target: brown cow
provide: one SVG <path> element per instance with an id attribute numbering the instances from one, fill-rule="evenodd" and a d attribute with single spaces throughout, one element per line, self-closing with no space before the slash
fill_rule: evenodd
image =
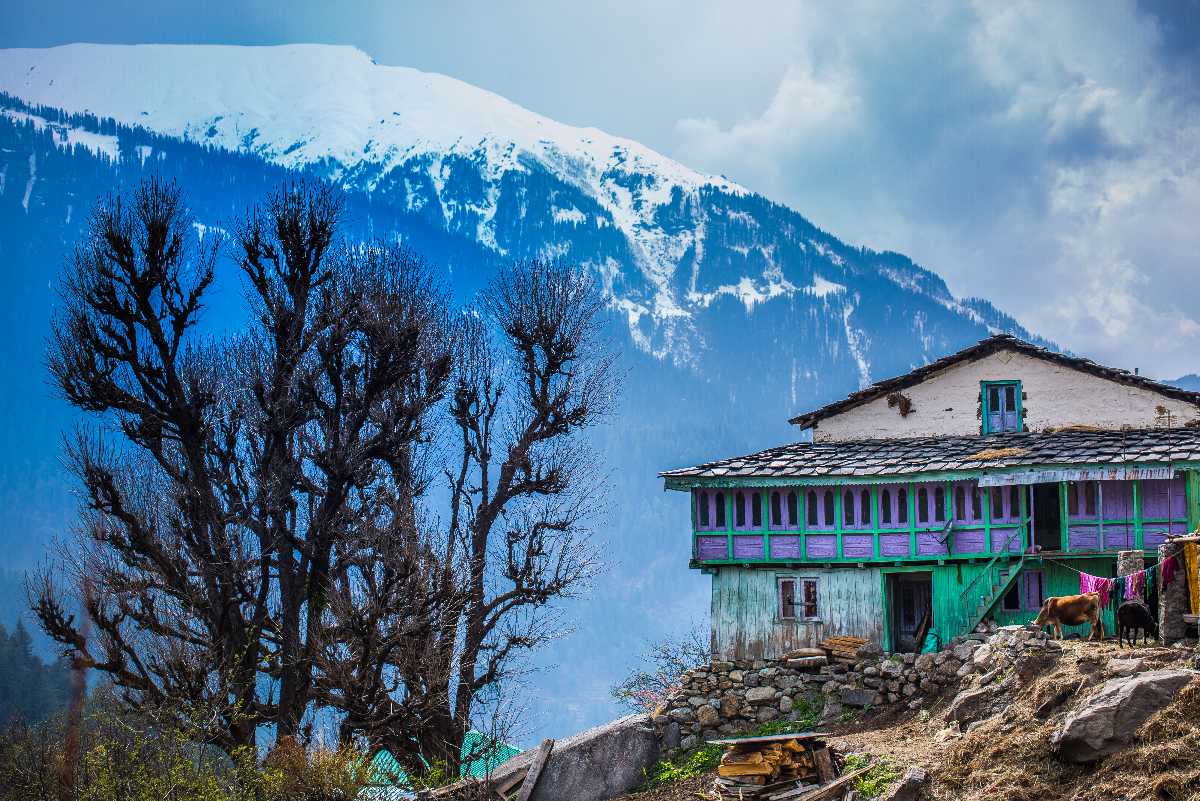
<path id="1" fill-rule="evenodd" d="M 1100 616 L 1100 596 L 1096 591 L 1080 595 L 1051 597 L 1046 599 L 1034 624 L 1040 628 L 1049 625 L 1053 625 L 1057 639 L 1062 639 L 1062 625 L 1077 625 L 1086 622 L 1091 623 L 1091 631 L 1088 640 L 1096 639 L 1103 640 L 1104 636 L 1103 622 Z"/>

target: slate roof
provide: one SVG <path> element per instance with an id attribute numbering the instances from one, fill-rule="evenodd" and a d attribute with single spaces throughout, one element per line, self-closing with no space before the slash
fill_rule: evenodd
<path id="1" fill-rule="evenodd" d="M 967 348 L 939 359 L 903 375 L 883 380 L 816 410 L 791 418 L 789 422 L 808 429 L 820 420 L 922 382 L 934 374 L 960 363 L 975 361 L 1002 350 L 1011 350 L 1031 357 L 1053 362 L 1116 382 L 1153 391 L 1165 396 L 1200 405 L 1200 393 L 1188 391 L 1135 374 L 1126 370 L 1104 366 L 1088 359 L 1059 353 L 1033 344 L 1008 334 L 997 334 Z"/>
<path id="2" fill-rule="evenodd" d="M 672 480 L 699 478 L 778 478 L 891 476 L 932 472 L 1014 468 L 1036 466 L 1118 466 L 1134 463 L 1164 464 L 1173 462 L 1200 461 L 1200 428 L 1165 428 L 1118 431 L 1063 431 L 1052 433 L 1010 433 L 985 436 L 963 436 L 865 440 L 791 444 L 752 454 L 659 473 L 671 485 Z M 987 449 L 1018 448 L 1022 453 L 984 461 L 970 458 Z"/>

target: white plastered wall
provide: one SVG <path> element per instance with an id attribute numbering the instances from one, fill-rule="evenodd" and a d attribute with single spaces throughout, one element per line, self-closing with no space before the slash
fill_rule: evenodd
<path id="1" fill-rule="evenodd" d="M 1109 429 L 1154 427 L 1168 424 L 1157 408 L 1164 407 L 1169 413 L 1170 425 L 1176 427 L 1200 417 L 1200 408 L 1186 401 L 1170 398 L 1150 390 L 1113 381 L 1036 357 L 1005 349 L 973 362 L 957 364 L 901 392 L 912 401 L 912 412 L 905 418 L 882 397 L 819 421 L 813 433 L 817 442 L 877 438 L 980 434 L 979 404 L 980 382 L 994 380 L 1021 380 L 1023 394 L 1024 424 L 1031 431 L 1040 431 L 1048 427 L 1082 423 Z"/>

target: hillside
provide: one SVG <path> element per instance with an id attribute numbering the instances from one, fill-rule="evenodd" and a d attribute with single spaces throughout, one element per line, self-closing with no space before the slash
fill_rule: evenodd
<path id="1" fill-rule="evenodd" d="M 1200 748 L 1200 673 L 1195 672 L 1198 656 L 1194 646 L 1119 648 L 1115 642 L 1068 640 L 1030 651 L 1006 663 L 997 651 L 977 665 L 974 675 L 938 694 L 917 697 L 908 707 L 851 715 L 821 724 L 836 751 L 878 766 L 859 783 L 860 798 L 886 797 L 908 767 L 920 767 L 929 775 L 919 798 L 971 801 L 1002 799 L 1009 801 L 1155 801 L 1200 798 L 1200 770 L 1193 759 Z M 1125 742 L 1114 745 L 1114 752 L 1097 760 L 1074 763 L 1053 745 L 1055 736 L 1086 710 L 1104 708 L 1100 698 L 1121 685 L 1151 681 L 1153 676 L 1184 672 L 1183 688 L 1153 702 L 1137 694 L 1123 695 L 1115 714 L 1116 728 L 1093 727 Z M 690 801 L 708 796 L 715 774 L 706 774 L 625 797 L 621 801 Z"/>
<path id="2" fill-rule="evenodd" d="M 793 211 L 723 178 L 699 174 L 628 139 L 560 124 L 451 78 L 377 64 L 353 48 L 315 46 L 263 48 L 76 45 L 46 50 L 0 51 L 0 181 L 0 254 L 8 266 L 0 278 L 0 352 L 9 368 L 0 412 L 24 423 L 0 434 L 0 539 L 16 569 L 36 564 L 49 541 L 69 535 L 73 502 L 59 462 L 61 433 L 75 422 L 45 385 L 41 354 L 56 300 L 52 283 L 97 198 L 156 173 L 179 179 L 195 214 L 197 236 L 220 235 L 271 187 L 299 176 L 334 179 L 346 190 L 346 229 L 356 238 L 400 239 L 428 258 L 460 299 L 470 297 L 505 260 L 538 257 L 573 259 L 593 271 L 608 291 L 612 340 L 625 374 L 621 405 L 594 442 L 609 469 L 611 503 L 594 527 L 609 556 L 609 570 L 587 601 L 565 609 L 578 633 L 553 645 L 542 666 L 573 664 L 576 670 L 539 673 L 539 732 L 567 733 L 613 716 L 608 689 L 646 639 L 683 628 L 708 614 L 707 580 L 688 569 L 687 498 L 661 490 L 656 471 L 771 446 L 797 437 L 785 419 L 885 376 L 902 372 L 1000 330 L 1037 339 L 984 300 L 955 298 L 938 276 L 901 255 L 848 245 Z M 216 336 L 238 325 L 240 289 L 225 263 L 205 325 Z"/>

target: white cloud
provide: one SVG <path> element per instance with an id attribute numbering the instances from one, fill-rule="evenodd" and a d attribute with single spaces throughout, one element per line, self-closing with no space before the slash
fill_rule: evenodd
<path id="1" fill-rule="evenodd" d="M 683 118 L 675 128 L 677 155 L 695 167 L 721 173 L 792 205 L 819 225 L 852 242 L 900 250 L 945 276 L 955 292 L 992 298 L 1035 331 L 1094 358 L 1164 376 L 1200 370 L 1200 274 L 1195 261 L 1200 245 L 1200 121 L 1192 70 L 1162 57 L 1163 25 L 1131 4 L 980 4 L 972 8 L 950 3 L 922 8 L 860 3 L 836 12 L 831 7 L 790 21 L 793 47 L 772 99 L 756 114 L 722 126 L 709 119 Z"/>

